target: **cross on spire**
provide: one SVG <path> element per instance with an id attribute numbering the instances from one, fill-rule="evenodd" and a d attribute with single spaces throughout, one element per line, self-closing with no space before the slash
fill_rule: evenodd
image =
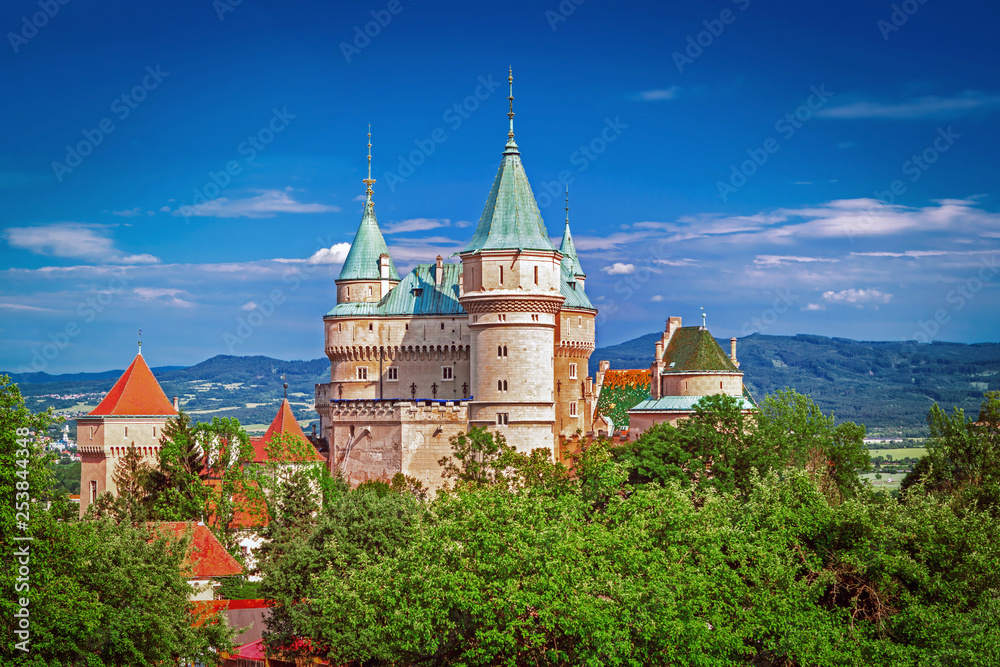
<path id="1" fill-rule="evenodd" d="M 372 185 L 377 181 L 371 177 L 371 161 L 372 157 L 371 152 L 372 145 L 371 140 L 371 128 L 369 123 L 368 135 L 368 153 L 367 157 L 368 161 L 368 173 L 367 178 L 362 180 L 366 185 L 366 198 L 367 196 L 366 204 L 370 204 L 372 199 L 373 192 Z"/>

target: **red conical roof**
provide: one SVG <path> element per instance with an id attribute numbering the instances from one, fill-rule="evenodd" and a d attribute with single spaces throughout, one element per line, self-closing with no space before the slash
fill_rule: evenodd
<path id="1" fill-rule="evenodd" d="M 87 415 L 94 416 L 118 416 L 137 415 L 174 416 L 178 414 L 148 367 L 141 354 L 137 354 L 132 363 L 96 408 Z"/>
<path id="2" fill-rule="evenodd" d="M 324 461 L 307 438 L 294 417 L 287 399 L 283 399 L 282 403 L 277 414 L 268 429 L 262 437 L 253 441 L 253 445 L 255 452 L 254 461 L 260 463 L 271 460 L 267 453 L 267 448 L 274 437 L 280 434 L 286 434 L 302 442 L 307 448 L 305 456 L 296 456 L 291 460 L 300 461 Z"/>

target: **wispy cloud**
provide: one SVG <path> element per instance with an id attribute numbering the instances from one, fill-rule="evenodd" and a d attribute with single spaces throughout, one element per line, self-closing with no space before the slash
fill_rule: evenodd
<path id="1" fill-rule="evenodd" d="M 450 227 L 450 219 L 424 218 L 414 218 L 392 223 L 386 225 L 383 229 L 383 234 L 395 234 L 425 231 L 443 227 Z"/>
<path id="2" fill-rule="evenodd" d="M 680 92 L 680 87 L 675 85 L 665 88 L 642 91 L 635 96 L 639 101 L 663 101 L 676 99 Z"/>
<path id="3" fill-rule="evenodd" d="M 339 207 L 314 203 L 297 202 L 288 190 L 266 190 L 253 197 L 238 199 L 220 198 L 196 205 L 185 205 L 172 212 L 174 216 L 190 216 L 232 218 L 237 217 L 260 218 L 273 217 L 279 213 L 316 213 L 341 211 Z"/>
<path id="4" fill-rule="evenodd" d="M 139 207 L 133 207 L 135 208 L 118 211 L 111 211 L 112 214 L 117 216 L 126 217 L 155 216 L 155 211 L 145 211 Z"/>
<path id="5" fill-rule="evenodd" d="M 859 306 L 867 304 L 886 304 L 890 302 L 894 295 L 888 293 L 884 293 L 876 289 L 858 289 L 852 288 L 844 290 L 824 292 L 822 296 L 827 302 L 837 304 L 846 304 Z"/>
<path id="6" fill-rule="evenodd" d="M 187 295 L 188 293 L 182 290 L 173 288 L 161 288 L 137 287 L 132 290 L 133 294 L 141 300 L 154 302 L 173 307 L 190 308 L 195 306 L 195 304 L 178 296 L 182 294 Z"/>
<path id="7" fill-rule="evenodd" d="M 968 91 L 953 97 L 928 96 L 903 102 L 889 103 L 866 101 L 858 101 L 848 104 L 821 109 L 814 114 L 819 117 L 845 119 L 911 119 L 934 118 L 953 118 L 975 111 L 1000 107 L 1000 95 L 989 95 L 976 91 Z"/>
<path id="8" fill-rule="evenodd" d="M 11 247 L 24 249 L 40 255 L 62 258 L 83 260 L 101 264 L 151 264 L 161 261 L 151 254 L 127 254 L 116 248 L 113 240 L 107 233 L 108 228 L 104 226 L 73 222 L 63 222 L 55 224 L 31 227 L 15 227 L 4 230 L 4 237 Z"/>
<path id="9" fill-rule="evenodd" d="M 826 262 L 830 263 L 838 261 L 837 259 L 803 256 L 769 255 L 757 255 L 754 259 L 754 264 L 764 266 L 777 266 L 795 263 L 803 263 Z"/>

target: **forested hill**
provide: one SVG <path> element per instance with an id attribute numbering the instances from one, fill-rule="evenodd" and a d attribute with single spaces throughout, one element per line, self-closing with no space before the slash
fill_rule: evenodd
<path id="1" fill-rule="evenodd" d="M 857 421 L 872 429 L 907 428 L 911 435 L 924 428 L 927 410 L 935 401 L 948 409 L 958 405 L 974 416 L 985 391 L 1000 389 L 1000 343 L 985 343 L 972 345 L 949 343 L 918 344 L 911 342 L 864 342 L 810 335 L 776 336 L 755 334 L 739 340 L 737 354 L 749 389 L 757 399 L 786 386 L 810 395 L 825 412 L 833 411 L 838 420 Z M 325 359 L 286 361 L 260 356 L 217 356 L 188 368 L 162 367 L 153 369 L 168 397 L 180 396 L 184 409 L 203 421 L 215 416 L 233 416 L 248 425 L 264 426 L 272 420 L 283 394 L 281 376 L 286 374 L 293 411 L 300 420 L 317 420 L 313 407 L 314 384 L 329 381 L 329 362 Z M 12 374 L 34 411 L 50 406 L 70 413 L 90 410 L 120 375 L 122 370 L 66 375 Z M 614 346 L 597 349 L 591 357 L 591 375 L 602 358 L 610 361 L 612 369 L 649 368 L 658 332 Z M 719 340 L 724 350 L 729 350 L 729 340 Z"/>
<path id="2" fill-rule="evenodd" d="M 985 391 L 1000 389 L 1000 343 L 962 344 L 957 343 L 871 342 L 802 334 L 790 337 L 753 334 L 738 341 L 737 352 L 746 385 L 759 401 L 768 393 L 788 386 L 811 396 L 825 412 L 833 411 L 838 420 L 856 421 L 872 428 L 886 429 L 896 427 L 923 430 L 928 409 L 935 401 L 948 410 L 957 405 L 975 417 Z M 651 333 L 618 345 L 597 349 L 591 358 L 591 374 L 595 373 L 600 359 L 609 360 L 612 368 L 648 368 L 652 361 L 655 342 L 661 334 Z M 729 341 L 720 339 L 723 349 L 729 351 Z"/>

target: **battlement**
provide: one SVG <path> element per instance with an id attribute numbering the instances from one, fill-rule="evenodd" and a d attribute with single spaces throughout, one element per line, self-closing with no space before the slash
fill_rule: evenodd
<path id="1" fill-rule="evenodd" d="M 423 399 L 416 400 L 390 399 L 376 400 L 354 399 L 350 400 L 330 400 L 330 419 L 376 421 L 427 420 L 437 418 L 453 420 L 459 415 L 467 415 L 469 400 L 451 401 Z"/>

